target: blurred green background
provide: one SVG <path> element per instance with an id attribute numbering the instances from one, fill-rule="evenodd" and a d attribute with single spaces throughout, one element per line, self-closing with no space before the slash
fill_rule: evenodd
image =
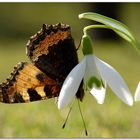
<path id="1" fill-rule="evenodd" d="M 78 19 L 78 14 L 90 11 L 96 12 L 103 4 L 103 3 L 92 3 L 0 3 L 0 80 L 1 82 L 8 76 L 13 69 L 14 65 L 21 61 L 29 61 L 25 53 L 26 44 L 30 36 L 34 35 L 41 27 L 43 23 L 51 24 L 55 24 L 59 22 L 65 23 L 71 25 L 72 35 L 75 40 L 75 43 L 78 47 L 82 33 L 83 27 L 92 23 L 88 21 Z M 86 137 L 84 131 L 83 125 L 78 108 L 77 101 L 73 106 L 72 112 L 65 129 L 61 128 L 69 110 L 69 106 L 62 110 L 58 110 L 54 98 L 46 101 L 41 101 L 28 104 L 13 104 L 15 105 L 0 104 L 0 137 L 23 138 L 61 138 L 65 137 L 70 138 L 81 138 Z M 81 104 L 82 111 L 84 116 L 89 135 L 87 137 L 98 138 L 121 138 L 125 137 L 129 138 L 136 137 L 140 137 L 140 102 L 135 103 L 133 107 L 126 106 L 108 87 L 107 91 L 105 103 L 102 105 L 97 104 L 94 98 L 87 92 L 85 98 Z M 118 37 L 114 39 L 106 39 L 97 37 L 99 29 L 95 30 L 97 31 L 91 32 L 94 45 L 95 54 L 100 58 L 110 64 L 117 69 L 126 81 L 133 95 L 140 78 L 139 74 L 140 72 L 140 57 L 136 51 L 132 46 Z M 135 35 L 140 43 L 140 30 L 139 26 L 140 22 L 140 3 L 116 3 L 112 4 L 107 2 L 106 6 L 113 7 L 117 4 L 118 6 L 116 11 L 120 21 L 121 21 L 127 25 Z M 78 52 L 80 60 L 82 56 L 80 49 Z M 111 34 L 107 30 L 106 35 Z"/>

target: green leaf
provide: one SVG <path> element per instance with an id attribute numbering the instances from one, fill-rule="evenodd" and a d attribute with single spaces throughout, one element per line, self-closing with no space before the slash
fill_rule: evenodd
<path id="1" fill-rule="evenodd" d="M 126 25 L 114 19 L 98 14 L 97 13 L 87 12 L 88 13 L 83 13 L 79 15 L 80 20 L 81 18 L 88 19 L 95 21 L 96 21 L 105 25 L 106 25 L 107 28 L 111 29 L 124 39 L 132 44 L 133 46 L 138 52 L 140 55 L 140 46 L 136 39 L 135 38 Z"/>

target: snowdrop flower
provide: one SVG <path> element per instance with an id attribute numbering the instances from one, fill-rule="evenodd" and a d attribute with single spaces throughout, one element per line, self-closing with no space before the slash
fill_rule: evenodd
<path id="1" fill-rule="evenodd" d="M 140 82 L 139 82 L 137 87 L 136 90 L 134 98 L 135 101 L 140 101 Z"/>
<path id="2" fill-rule="evenodd" d="M 105 62 L 96 57 L 93 53 L 92 44 L 90 37 L 86 34 L 84 34 L 82 40 L 82 44 L 84 57 L 82 61 L 72 69 L 72 70 L 66 78 L 64 82 L 58 98 L 58 108 L 60 109 L 64 107 L 66 105 L 70 103 L 70 102 L 75 96 L 77 92 L 82 79 L 84 79 L 84 83 L 89 91 L 95 98 L 99 104 L 103 104 L 105 102 L 104 101 L 106 90 L 107 85 L 111 88 L 114 93 L 125 103 L 128 105 L 132 106 L 133 104 L 133 99 L 129 90 L 126 84 L 118 72 L 111 66 Z"/>

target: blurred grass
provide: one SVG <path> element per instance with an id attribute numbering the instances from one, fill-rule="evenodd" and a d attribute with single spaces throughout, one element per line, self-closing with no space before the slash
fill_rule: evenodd
<path id="1" fill-rule="evenodd" d="M 82 5 L 72 16 L 71 20 L 68 15 L 72 12 L 68 10 L 65 10 L 68 12 L 63 15 L 63 9 L 59 11 L 60 14 L 53 13 L 53 8 L 59 7 L 58 9 L 62 8 L 67 9 L 66 4 L 61 6 L 60 4 L 53 6 L 53 4 L 49 4 L 47 8 L 51 9 L 51 15 L 44 14 L 42 19 L 39 12 L 37 15 L 37 12 L 40 11 L 41 7 L 44 7 L 43 11 L 45 11 L 45 5 L 41 4 L 37 6 L 34 4 L 31 6 L 27 4 L 19 5 L 21 4 L 11 6 L 6 4 L 0 4 L 0 10 L 4 12 L 0 14 L 1 19 L 4 19 L 0 23 L 0 67 L 1 68 L 0 81 L 2 81 L 9 75 L 12 70 L 14 65 L 21 61 L 29 61 L 25 53 L 25 48 L 28 38 L 39 30 L 42 23 L 56 23 L 58 19 L 72 25 L 72 31 L 75 41 L 78 46 L 82 31 L 83 24 L 77 18 L 76 22 L 75 20 L 82 9 L 88 9 Z M 65 129 L 62 129 L 61 127 L 66 117 L 70 107 L 67 107 L 62 110 L 58 110 L 54 98 L 49 100 L 31 103 L 29 104 L 16 104 L 14 105 L 0 104 L 0 137 L 23 138 L 65 138 L 63 137 L 72 138 L 81 138 L 86 137 L 84 131 L 83 125 L 78 108 L 76 101 L 74 105 Z M 82 110 L 85 120 L 89 135 L 88 137 L 101 138 L 121 138 L 125 137 L 129 138 L 140 137 L 140 113 L 139 109 L 140 105 L 140 102 L 135 103 L 133 107 L 126 106 L 108 87 L 105 103 L 102 105 L 98 105 L 93 97 L 87 92 L 81 106 Z M 139 74 L 140 70 L 140 58 L 136 51 L 132 47 L 131 45 L 125 42 L 117 42 L 109 41 L 107 42 L 97 41 L 93 38 L 95 54 L 100 58 L 110 64 L 117 69 L 126 81 L 133 95 L 139 80 L 140 80 Z M 135 25 L 131 22 L 139 22 L 134 18 L 139 16 L 134 11 L 138 12 L 139 6 L 127 4 L 124 7 L 122 14 L 123 19 L 127 22 L 127 21 L 124 15 L 127 15 L 127 19 L 129 19 L 128 23 L 131 29 L 134 29 L 134 33 L 136 33 L 138 40 L 140 40 L 139 35 L 139 29 L 137 23 Z M 6 30 L 6 26 L 5 27 L 1 26 L 8 23 L 8 16 L 10 16 L 11 24 L 6 25 L 11 26 L 3 36 L 2 30 Z M 11 9 L 12 17 L 11 17 L 9 13 L 4 13 L 6 9 Z M 33 21 L 29 20 L 26 23 L 25 19 L 29 19 L 34 15 Z M 16 15 L 21 16 L 19 21 L 15 19 L 17 19 Z M 83 57 L 78 50 L 80 60 Z M 21 13 L 17 13 L 16 8 L 19 8 Z M 80 5 L 77 4 L 73 6 L 73 9 Z M 21 30 L 17 27 L 17 26 L 21 26 Z M 11 30 L 17 28 L 15 32 Z M 13 8 L 16 12 L 12 12 Z M 19 35 L 20 31 L 23 35 Z M 48 17 L 54 17 L 50 19 Z M 137 7 L 137 10 L 134 8 Z M 34 10 L 37 8 L 37 11 Z"/>

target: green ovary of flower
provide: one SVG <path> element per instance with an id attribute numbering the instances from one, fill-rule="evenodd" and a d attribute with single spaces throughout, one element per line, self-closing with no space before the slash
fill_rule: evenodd
<path id="1" fill-rule="evenodd" d="M 94 54 L 93 53 L 92 42 L 90 37 L 86 34 L 84 34 L 82 38 L 82 50 L 84 55 Z"/>

